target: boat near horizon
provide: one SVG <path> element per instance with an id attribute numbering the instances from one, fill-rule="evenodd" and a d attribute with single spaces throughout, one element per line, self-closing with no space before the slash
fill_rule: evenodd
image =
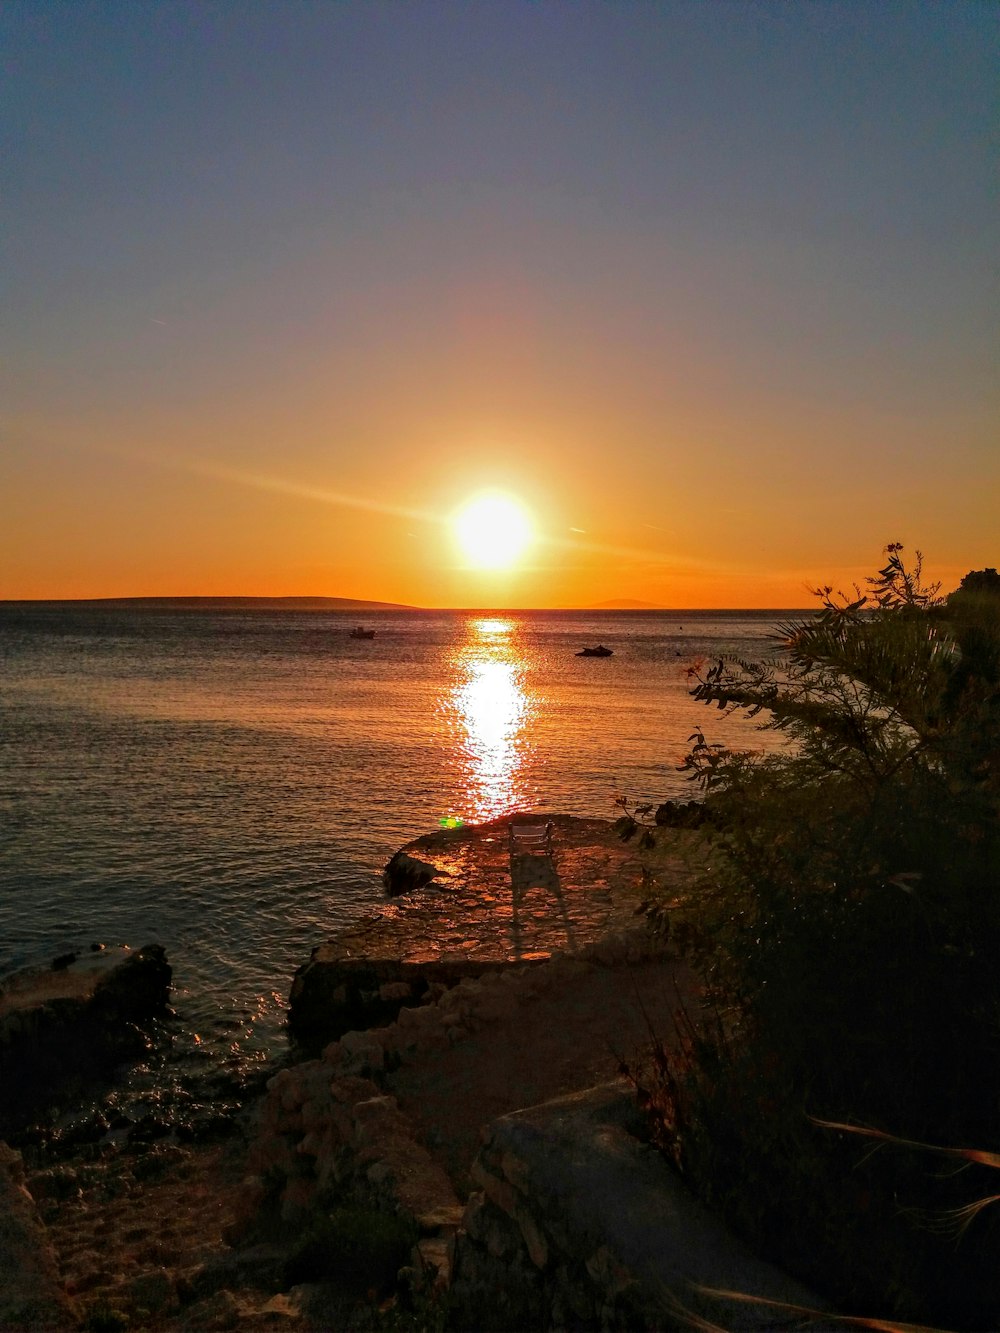
<path id="1" fill-rule="evenodd" d="M 613 655 L 613 651 L 602 644 L 600 644 L 595 647 L 586 647 L 582 650 L 576 653 L 576 656 L 587 657 L 609 657 Z"/>
<path id="2" fill-rule="evenodd" d="M 367 640 L 374 639 L 376 632 L 374 629 L 368 629 L 362 626 L 358 625 L 351 630 L 350 635 L 351 639 L 363 639 Z"/>

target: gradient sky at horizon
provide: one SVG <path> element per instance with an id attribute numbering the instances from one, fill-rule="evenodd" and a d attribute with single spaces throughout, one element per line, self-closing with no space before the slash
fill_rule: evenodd
<path id="1" fill-rule="evenodd" d="M 0 369 L 0 598 L 187 594 L 330 595 L 440 606 L 572 606 L 630 597 L 665 606 L 802 606 L 808 586 L 862 579 L 890 540 L 925 550 L 928 573 L 951 588 L 968 569 L 1000 564 L 995 135 L 1000 5 L 968 0 L 939 3 L 611 3 L 510 0 L 185 3 L 0 2 L 3 72 L 3 360 Z M 447 521 L 466 497 L 487 488 L 517 495 L 532 513 L 539 538 L 522 566 L 506 572 L 465 569 Z"/>

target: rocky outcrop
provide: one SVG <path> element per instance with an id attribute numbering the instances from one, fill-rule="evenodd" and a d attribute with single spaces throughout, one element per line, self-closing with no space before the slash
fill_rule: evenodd
<path id="1" fill-rule="evenodd" d="M 431 863 L 412 856 L 403 850 L 399 850 L 389 861 L 383 871 L 383 880 L 387 894 L 391 897 L 399 896 L 431 882 L 437 878 L 448 875 L 447 870 L 441 870 Z"/>
<path id="2" fill-rule="evenodd" d="M 233 1240 L 249 1233 L 271 1210 L 277 1210 L 286 1235 L 294 1235 L 295 1230 L 339 1200 L 409 1221 L 416 1237 L 410 1275 L 413 1286 L 443 1286 L 449 1281 L 454 1238 L 463 1211 L 449 1179 L 418 1138 L 394 1097 L 386 1094 L 377 1082 L 349 1070 L 359 1064 L 337 1049 L 326 1058 L 283 1070 L 271 1080 L 259 1114 L 256 1139 L 247 1160 L 251 1175 L 245 1180 L 242 1225 L 234 1229 Z"/>
<path id="3" fill-rule="evenodd" d="M 0 1328 L 8 1331 L 45 1329 L 55 1333 L 77 1327 L 76 1311 L 62 1289 L 54 1254 L 43 1225 L 38 1216 L 34 1200 L 26 1187 L 20 1155 L 0 1141 Z"/>
<path id="4" fill-rule="evenodd" d="M 387 1026 L 396 1020 L 404 1009 L 413 1008 L 465 979 L 496 970 L 496 964 L 475 966 L 462 960 L 365 959 L 342 956 L 334 942 L 314 948 L 310 962 L 296 972 L 290 998 L 289 1025 L 297 1041 L 308 1048 L 317 1048 L 348 1033 Z"/>
<path id="5" fill-rule="evenodd" d="M 82 1082 L 102 1075 L 115 1065 L 142 1055 L 150 1047 L 149 1025 L 165 1013 L 172 974 L 162 946 L 153 944 L 137 951 L 110 950 L 81 959 L 63 956 L 48 970 L 30 970 L 6 979 L 0 988 L 0 1125 L 10 1130 L 41 1105 L 59 1099 L 60 1090 L 71 1090 Z"/>
<path id="6" fill-rule="evenodd" d="M 269 1203 L 290 1233 L 335 1204 L 363 1205 L 412 1221 L 419 1237 L 406 1277 L 418 1291 L 448 1290 L 449 1329 L 500 1333 L 522 1327 L 594 1330 L 704 1326 L 763 1330 L 788 1316 L 782 1304 L 825 1312 L 825 1303 L 792 1279 L 754 1257 L 692 1197 L 666 1161 L 648 1145 L 632 1086 L 622 1081 L 501 1117 L 483 1130 L 483 1146 L 471 1169 L 472 1195 L 460 1208 L 453 1184 L 394 1094 L 402 1069 L 491 1026 L 513 1022 L 522 1005 L 602 964 L 563 957 L 539 969 L 523 969 L 466 980 L 379 1030 L 349 1033 L 326 1049 L 322 1057 L 284 1070 L 271 1080 L 259 1117 L 245 1185 L 245 1217 L 250 1221 Z M 615 962 L 638 956 L 642 937 L 632 933 L 593 952 Z M 731 1300 L 724 1292 L 740 1292 L 746 1301 Z"/>
<path id="7" fill-rule="evenodd" d="M 727 1329 L 771 1329 L 788 1317 L 787 1305 L 828 1313 L 830 1307 L 800 1284 L 754 1256 L 693 1198 L 665 1160 L 643 1141 L 641 1119 L 631 1085 L 622 1083 L 594 1089 L 497 1119 L 488 1128 L 472 1173 L 479 1190 L 470 1197 L 456 1243 L 451 1303 L 454 1327 L 501 1332 L 517 1327 L 592 1329 L 715 1327 Z M 810 1328 L 822 1329 L 822 1317 Z"/>

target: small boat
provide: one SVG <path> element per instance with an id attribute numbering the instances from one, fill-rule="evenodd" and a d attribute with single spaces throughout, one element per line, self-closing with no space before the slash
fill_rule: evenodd
<path id="1" fill-rule="evenodd" d="M 373 629 L 367 629 L 359 625 L 352 629 L 349 636 L 354 639 L 374 639 L 376 631 Z"/>
<path id="2" fill-rule="evenodd" d="M 591 657 L 610 657 L 614 651 L 602 645 L 594 647 L 588 647 L 577 653 L 576 656 Z"/>

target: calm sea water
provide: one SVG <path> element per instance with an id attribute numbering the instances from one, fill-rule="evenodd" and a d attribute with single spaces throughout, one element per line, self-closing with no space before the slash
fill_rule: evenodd
<path id="1" fill-rule="evenodd" d="M 33 608 L 0 610 L 0 973 L 93 943 L 164 944 L 174 968 L 175 1004 L 184 1023 L 235 1049 L 264 1051 L 278 1042 L 291 976 L 316 942 L 363 914 L 381 899 L 380 868 L 400 845 L 453 815 L 476 823 L 520 808 L 613 818 L 615 794 L 658 801 L 693 793 L 676 769 L 696 725 L 716 739 L 759 749 L 773 737 L 690 701 L 685 671 L 691 661 L 725 652 L 764 654 L 778 613 L 384 613 L 366 617 L 375 639 L 351 639 L 351 620 L 338 613 L 142 612 Z M 601 641 L 615 651 L 607 660 L 576 657 L 577 651 Z"/>

